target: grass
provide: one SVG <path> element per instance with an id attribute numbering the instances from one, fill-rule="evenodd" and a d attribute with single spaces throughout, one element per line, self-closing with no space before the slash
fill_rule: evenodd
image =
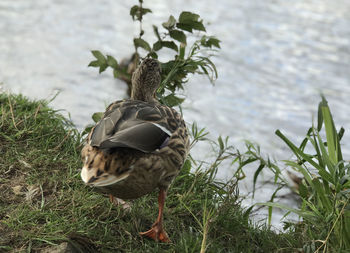
<path id="1" fill-rule="evenodd" d="M 297 234 L 290 233 L 276 234 L 264 225 L 254 225 L 249 218 L 249 210 L 242 209 L 236 179 L 225 184 L 215 181 L 215 174 L 222 160 L 228 157 L 229 152 L 225 142 L 220 138 L 218 145 L 217 159 L 211 164 L 197 163 L 192 160 L 187 160 L 181 172 L 169 190 L 165 211 L 165 227 L 172 241 L 170 244 L 162 244 L 140 237 L 138 232 L 147 230 L 157 216 L 157 192 L 133 201 L 130 213 L 110 203 L 107 197 L 96 193 L 91 189 L 84 186 L 79 176 L 81 164 L 80 151 L 82 146 L 81 135 L 74 127 L 71 122 L 49 107 L 46 101 L 31 101 L 22 96 L 0 94 L 0 210 L 0 251 L 17 252 L 37 252 L 67 242 L 79 252 L 295 252 L 301 242 Z M 204 136 L 203 131 L 198 131 L 194 126 L 195 134 L 194 143 Z"/>
<path id="2" fill-rule="evenodd" d="M 342 128 L 337 132 L 332 115 L 326 99 L 322 96 L 322 100 L 319 104 L 317 126 L 312 126 L 307 132 L 306 136 L 300 145 L 296 145 L 290 140 L 279 130 L 275 132 L 286 144 L 295 156 L 296 160 L 284 160 L 285 164 L 288 168 L 297 172 L 302 175 L 302 179 L 299 184 L 296 192 L 301 200 L 301 204 L 299 208 L 294 208 L 278 203 L 270 202 L 261 204 L 271 207 L 275 207 L 287 210 L 295 213 L 302 217 L 303 222 L 299 224 L 288 224 L 296 230 L 298 230 L 304 235 L 303 246 L 304 252 L 350 252 L 350 162 L 343 159 L 340 142 L 344 134 L 345 130 Z M 267 166 L 276 174 L 276 183 L 283 185 L 284 183 L 279 167 L 271 164 Z"/>

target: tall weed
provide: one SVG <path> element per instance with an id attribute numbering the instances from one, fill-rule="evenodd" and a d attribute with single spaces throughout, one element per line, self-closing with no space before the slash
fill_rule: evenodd
<path id="1" fill-rule="evenodd" d="M 350 165 L 349 161 L 345 161 L 342 154 L 340 141 L 344 133 L 343 127 L 337 132 L 332 115 L 326 99 L 322 95 L 322 99 L 320 103 L 319 102 L 317 127 L 313 126 L 308 130 L 305 138 L 298 147 L 279 130 L 276 131 L 276 135 L 280 137 L 286 144 L 296 157 L 296 160 L 285 160 L 285 165 L 289 168 L 303 175 L 303 179 L 299 185 L 297 192 L 301 200 L 301 204 L 299 208 L 292 208 L 286 205 L 275 202 L 260 203 L 258 204 L 284 209 L 297 214 L 302 218 L 302 222 L 295 224 L 289 224 L 297 230 L 300 230 L 304 235 L 305 242 L 303 248 L 305 252 L 347 252 L 350 248 Z M 272 170 L 277 175 L 281 170 Z"/>

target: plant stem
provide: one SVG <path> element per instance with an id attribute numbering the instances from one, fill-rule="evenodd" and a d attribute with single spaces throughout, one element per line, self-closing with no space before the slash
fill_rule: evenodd
<path id="1" fill-rule="evenodd" d="M 142 6 L 143 0 L 139 0 L 139 11 L 140 9 L 138 20 L 139 18 L 139 24 L 140 22 L 139 27 L 140 31 L 139 36 L 139 38 L 141 38 L 143 34 L 142 25 Z"/>
<path id="2" fill-rule="evenodd" d="M 209 223 L 210 215 L 206 221 L 205 219 L 203 226 L 204 224 L 203 229 L 203 236 L 201 245 L 201 249 L 200 253 L 205 253 L 207 246 L 206 244 L 208 231 Z"/>

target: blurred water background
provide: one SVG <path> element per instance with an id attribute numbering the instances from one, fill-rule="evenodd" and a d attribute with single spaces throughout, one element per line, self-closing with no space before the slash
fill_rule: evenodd
<path id="1" fill-rule="evenodd" d="M 315 115 L 321 92 L 327 96 L 337 127 L 342 126 L 346 129 L 342 144 L 346 159 L 350 156 L 350 122 L 349 118 L 350 92 L 350 2 L 346 0 L 267 0 L 263 1 L 255 0 L 244 1 L 232 0 L 211 1 L 177 0 L 146 0 L 144 6 L 152 9 L 153 13 L 145 16 L 144 25 L 147 40 L 155 41 L 150 24 L 162 25 L 172 13 L 175 17 L 185 10 L 201 14 L 209 35 L 216 35 L 222 42 L 222 47 L 214 61 L 217 66 L 219 77 L 214 87 L 203 77 L 191 77 L 185 91 L 187 97 L 183 107 L 184 117 L 189 124 L 195 121 L 210 132 L 211 137 L 230 136 L 230 143 L 243 150 L 246 139 L 260 144 L 262 152 L 278 159 L 286 159 L 292 157 L 280 139 L 273 134 L 276 129 L 280 129 L 295 142 L 300 141 L 305 134 Z M 55 108 L 65 110 L 79 129 L 90 123 L 92 112 L 101 111 L 112 101 L 126 97 L 126 85 L 113 77 L 109 70 L 99 76 L 96 69 L 86 67 L 93 58 L 90 51 L 96 49 L 120 59 L 129 57 L 133 51 L 132 37 L 138 35 L 138 24 L 132 22 L 128 9 L 138 1 L 104 0 L 97 1 L 79 0 L 72 1 L 66 0 L 55 1 L 47 0 L 0 0 L 0 81 L 4 89 L 34 98 L 47 99 L 59 94 L 50 104 Z M 248 178 L 240 187 L 241 194 L 246 194 L 252 191 L 252 175 L 257 167 L 252 167 L 251 171 L 247 171 Z M 268 200 L 273 191 L 273 185 L 259 188 L 256 197 L 257 201 Z M 195 158 L 204 159 L 210 155 L 207 145 L 199 145 L 195 151 Z M 231 177 L 234 169 L 228 166 L 219 171 L 218 176 L 225 180 Z M 275 216 L 274 223 L 278 228 L 279 216 Z M 272 176 L 267 173 L 262 181 Z"/>

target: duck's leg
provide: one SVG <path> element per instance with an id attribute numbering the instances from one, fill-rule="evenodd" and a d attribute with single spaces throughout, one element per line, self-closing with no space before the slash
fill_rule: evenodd
<path id="1" fill-rule="evenodd" d="M 163 212 L 166 195 L 166 191 L 162 188 L 159 193 L 158 199 L 159 213 L 156 222 L 153 224 L 151 229 L 145 232 L 141 232 L 140 235 L 149 237 L 156 241 L 166 242 L 167 243 L 171 242 L 166 232 L 163 228 Z"/>

